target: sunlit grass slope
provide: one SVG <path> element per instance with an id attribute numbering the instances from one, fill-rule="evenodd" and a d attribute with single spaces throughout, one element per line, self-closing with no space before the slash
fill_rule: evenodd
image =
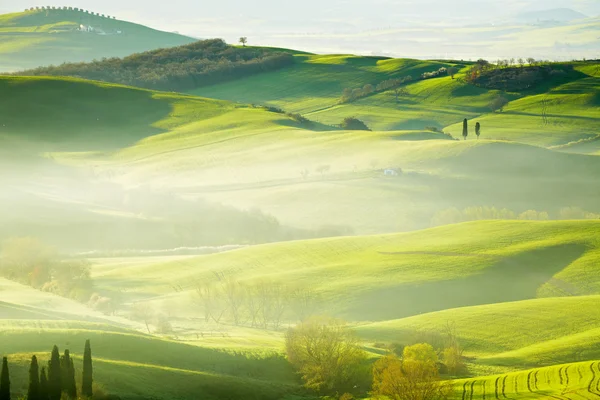
<path id="1" fill-rule="evenodd" d="M 387 79 L 411 76 L 415 79 L 424 72 L 431 72 L 450 64 L 438 62 L 403 59 L 392 59 L 380 57 L 366 57 L 346 55 L 309 55 L 301 54 L 296 56 L 296 62 L 294 66 L 277 71 L 252 77 L 239 81 L 199 89 L 193 92 L 202 96 L 247 103 L 267 104 L 283 108 L 287 111 L 311 115 L 315 112 L 333 107 L 337 104 L 345 88 L 361 88 L 367 84 L 375 85 Z"/>
<path id="2" fill-rule="evenodd" d="M 0 15 L 0 72 L 7 72 L 66 62 L 90 61 L 107 57 L 125 56 L 134 53 L 165 47 L 169 47 L 191 43 L 194 39 L 177 34 L 158 31 L 144 26 L 72 10 L 38 10 L 11 14 Z M 105 31 L 106 35 L 95 33 L 86 33 L 75 31 L 81 24 Z M 115 34 L 118 30 L 122 34 Z"/>
<path id="3" fill-rule="evenodd" d="M 525 399 L 596 399 L 600 394 L 600 364 L 596 361 L 583 362 L 558 365 L 500 375 L 453 381 L 454 394 L 453 398 L 458 399 L 475 399 L 475 400 L 512 398 Z"/>
<path id="4" fill-rule="evenodd" d="M 2 122 L 0 133 L 6 135 L 34 142 L 57 142 L 66 145 L 75 145 L 84 150 L 94 150 L 94 146 L 101 144 L 111 147 L 118 147 L 134 143 L 141 138 L 170 130 L 175 126 L 183 125 L 195 120 L 209 118 L 222 113 L 233 106 L 223 102 L 182 95 L 155 92 L 114 85 L 68 78 L 22 77 L 0 77 L 0 118 Z"/>
<path id="5" fill-rule="evenodd" d="M 280 399 L 288 392 L 297 389 L 296 378 L 287 363 L 281 356 L 268 353 L 244 354 L 207 348 L 161 339 L 132 332 L 119 332 L 109 327 L 70 321 L 58 322 L 41 321 L 25 323 L 21 320 L 3 320 L 0 332 L 1 347 L 3 354 L 8 356 L 11 366 L 11 377 L 13 392 L 20 394 L 26 393 L 28 363 L 32 354 L 36 354 L 43 362 L 49 358 L 49 350 L 56 344 L 62 349 L 69 348 L 75 357 L 77 370 L 81 371 L 81 358 L 85 340 L 91 339 L 94 359 L 94 381 L 110 393 L 118 394 L 122 398 L 147 398 L 210 399 L 237 398 Z"/>
<path id="6" fill-rule="evenodd" d="M 600 73 L 599 64 L 576 64 L 576 69 L 585 75 L 580 79 L 567 83 L 555 86 L 546 92 L 524 97 L 510 102 L 502 112 L 489 113 L 480 117 L 472 118 L 472 126 L 476 121 L 482 124 L 483 137 L 501 138 L 546 146 L 563 145 L 573 142 L 583 141 L 581 147 L 588 147 L 594 144 L 589 141 L 599 135 L 598 128 L 600 124 Z M 456 124 L 449 127 L 447 131 L 458 137 L 462 134 L 462 124 Z M 588 153 L 596 150 L 582 151 Z M 577 147 L 573 145 L 572 150 Z"/>
<path id="7" fill-rule="evenodd" d="M 600 224 L 596 221 L 552 222 L 505 222 L 497 221 L 460 224 L 405 234 L 313 240 L 267 245 L 170 262 L 140 263 L 109 269 L 94 267 L 94 274 L 100 285 L 108 289 L 115 285 L 125 292 L 145 296 L 150 301 L 158 295 L 176 298 L 183 303 L 192 301 L 196 283 L 214 281 L 216 272 L 230 274 L 244 283 L 266 279 L 297 287 L 314 289 L 321 298 L 320 311 L 357 321 L 394 319 L 448 309 L 553 296 L 600 293 L 600 281 L 597 276 L 598 238 Z M 469 329 L 476 329 L 478 325 L 472 324 Z"/>
<path id="8" fill-rule="evenodd" d="M 447 128 L 456 137 L 461 137 L 463 118 L 480 122 L 483 126 L 483 138 L 506 139 L 547 146 L 564 144 L 597 135 L 600 111 L 598 101 L 600 87 L 597 64 L 576 62 L 575 66 L 583 78 L 568 82 L 548 82 L 548 89 L 518 93 L 507 93 L 479 88 L 464 82 L 460 73 L 455 80 L 447 76 L 407 84 L 408 95 L 401 96 L 398 101 L 391 90 L 346 104 L 339 104 L 343 88 L 359 88 L 368 83 L 375 85 L 385 79 L 410 75 L 416 78 L 423 72 L 429 72 L 451 64 L 401 59 L 381 59 L 369 57 L 296 55 L 297 64 L 293 67 L 236 82 L 198 89 L 195 93 L 205 96 L 247 103 L 269 104 L 289 111 L 301 113 L 314 120 L 331 125 L 338 124 L 344 117 L 355 116 L 365 121 L 373 130 L 423 129 L 427 127 Z M 513 101 L 500 113 L 490 113 L 489 103 L 500 94 Z M 474 137 L 473 126 L 470 137 Z"/>
<path id="9" fill-rule="evenodd" d="M 600 296 L 576 296 L 570 297 L 537 299 L 442 310 L 443 311 L 366 325 L 357 328 L 357 332 L 364 338 L 375 341 L 409 343 L 425 332 L 443 334 L 449 323 L 454 325 L 457 335 L 467 354 L 476 358 L 476 363 L 509 366 L 542 366 L 573 361 L 578 358 L 582 360 L 600 358 L 600 343 L 597 332 L 600 325 L 600 312 L 597 306 Z"/>

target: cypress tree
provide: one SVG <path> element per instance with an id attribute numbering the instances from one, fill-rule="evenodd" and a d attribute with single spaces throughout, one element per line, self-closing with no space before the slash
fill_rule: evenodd
<path id="1" fill-rule="evenodd" d="M 67 389 L 67 393 L 70 398 L 73 399 L 77 399 L 77 391 L 75 377 L 75 370 L 73 358 L 70 358 L 69 374 L 68 379 L 69 384 Z"/>
<path id="2" fill-rule="evenodd" d="M 10 382 L 8 366 L 7 357 L 4 357 L 2 363 L 2 368 L 0 374 L 0 400 L 10 400 Z"/>
<path id="3" fill-rule="evenodd" d="M 46 374 L 46 370 L 43 366 L 41 369 L 40 377 L 39 394 L 39 399 L 42 400 L 49 400 L 48 389 L 48 383 Z"/>
<path id="4" fill-rule="evenodd" d="M 60 357 L 61 375 L 61 389 L 63 393 L 68 393 L 69 385 L 70 387 L 69 381 L 70 371 L 70 354 L 69 350 L 65 350 L 64 355 Z"/>
<path id="5" fill-rule="evenodd" d="M 39 370 L 37 358 L 34 354 L 31 360 L 29 372 L 29 383 L 27 395 L 27 400 L 40 400 L 39 393 Z"/>
<path id="6" fill-rule="evenodd" d="M 481 126 L 479 122 L 477 122 L 475 127 L 475 131 L 477 138 L 479 138 L 481 131 Z"/>
<path id="7" fill-rule="evenodd" d="M 463 121 L 463 130 L 462 135 L 465 141 L 467 139 L 468 133 L 468 122 L 466 118 Z"/>
<path id="8" fill-rule="evenodd" d="M 92 385 L 93 380 L 92 378 L 93 374 L 92 357 L 90 342 L 89 340 L 86 340 L 83 361 L 82 387 L 81 393 L 83 397 L 91 398 L 93 394 Z"/>
<path id="9" fill-rule="evenodd" d="M 48 394 L 49 400 L 60 400 L 62 392 L 61 373 L 61 368 L 59 352 L 58 347 L 55 345 L 53 348 L 50 361 L 48 367 Z"/>

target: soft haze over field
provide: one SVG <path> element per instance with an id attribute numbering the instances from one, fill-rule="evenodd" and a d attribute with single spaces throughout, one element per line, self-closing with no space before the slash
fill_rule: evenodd
<path id="1" fill-rule="evenodd" d="M 252 44 L 289 47 L 316 52 L 378 54 L 424 58 L 492 58 L 517 56 L 553 59 L 588 58 L 598 57 L 600 46 L 598 41 L 600 6 L 596 0 L 561 0 L 495 1 L 461 0 L 450 2 L 440 0 L 412 1 L 381 0 L 373 2 L 332 0 L 322 1 L 282 2 L 266 0 L 247 2 L 232 0 L 213 2 L 199 2 L 188 0 L 149 3 L 139 0 L 109 0 L 101 2 L 86 0 L 76 2 L 71 0 L 60 4 L 91 9 L 167 31 L 175 31 L 196 37 L 222 37 L 232 43 L 242 36 L 248 36 Z M 0 12 L 17 12 L 26 7 L 44 4 L 26 3 L 20 0 L 4 0 L 0 6 Z"/>
<path id="2" fill-rule="evenodd" d="M 390 1 L 218 2 L 105 0 L 45 6 L 2 0 L 0 15 L 0 86 L 0 358 L 0 399 L 48 400 L 75 399 L 74 386 L 89 400 L 374 400 L 592 400 L 600 397 L 600 51 L 600 7 L 596 1 Z M 38 364 L 51 370 L 53 397 L 35 398 Z M 57 348 L 49 365 L 49 350 L 55 345 L 66 353 L 60 361 Z"/>

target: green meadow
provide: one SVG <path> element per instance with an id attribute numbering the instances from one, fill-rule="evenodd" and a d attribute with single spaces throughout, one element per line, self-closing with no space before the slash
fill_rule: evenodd
<path id="1" fill-rule="evenodd" d="M 0 350 L 10 360 L 13 393 L 18 397 L 26 394 L 28 363 L 34 353 L 45 363 L 53 345 L 70 349 L 79 372 L 85 340 L 91 339 L 97 387 L 122 399 L 315 399 L 286 358 L 285 332 L 308 316 L 327 316 L 343 319 L 365 353 L 367 367 L 391 350 L 428 341 L 442 357 L 449 329 L 461 348 L 466 368 L 457 374 L 442 373 L 443 381 L 453 388 L 450 399 L 589 399 L 600 396 L 600 157 L 600 64 L 596 61 L 573 61 L 570 74 L 556 74 L 534 87 L 518 91 L 490 89 L 467 82 L 473 62 L 314 54 L 282 49 L 293 54 L 294 65 L 181 93 L 155 91 L 72 77 L 0 76 Z M 0 16 L 0 72 L 62 62 L 68 48 L 82 61 L 189 43 L 193 39 L 69 9 L 31 11 Z M 34 237 L 58 250 L 61 262 L 84 274 L 85 291 L 65 290 L 58 274 L 40 285 L 35 281 L 44 262 L 36 258 L 41 247 L 10 249 L 10 238 Z M 377 90 L 352 101 L 341 101 L 343 91 L 408 77 L 398 97 L 394 90 Z M 73 30 L 85 21 L 119 35 L 93 35 Z M 345 130 L 339 125 L 350 116 L 364 121 L 371 130 Z M 456 76 L 419 77 L 442 68 L 456 68 Z M 492 111 L 489 104 L 501 96 L 507 100 L 502 110 Z M 468 120 L 469 136 L 462 138 L 463 119 Z M 482 125 L 481 137 L 475 138 L 474 125 Z M 359 399 L 371 395 L 362 386 Z M 15 274 L 33 264 L 32 272 Z"/>

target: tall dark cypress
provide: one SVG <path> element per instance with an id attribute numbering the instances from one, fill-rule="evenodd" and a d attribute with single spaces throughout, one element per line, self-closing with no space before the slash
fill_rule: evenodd
<path id="1" fill-rule="evenodd" d="M 70 357 L 70 353 L 68 349 L 65 349 L 63 357 L 62 355 L 60 359 L 61 373 L 61 388 L 63 393 L 67 393 L 70 385 L 69 381 L 71 360 Z"/>
<path id="2" fill-rule="evenodd" d="M 467 139 L 468 133 L 468 120 L 465 118 L 463 121 L 463 130 L 462 135 L 465 141 Z"/>
<path id="3" fill-rule="evenodd" d="M 60 400 L 62 392 L 61 373 L 61 366 L 60 361 L 59 350 L 57 346 L 54 346 L 52 352 L 48 367 L 48 394 L 49 400 Z"/>
<path id="4" fill-rule="evenodd" d="M 83 360 L 82 388 L 81 393 L 83 397 L 91 398 L 93 394 L 92 386 L 93 380 L 93 376 L 92 355 L 90 341 L 86 340 L 84 353 Z"/>
<path id="5" fill-rule="evenodd" d="M 9 371 L 8 366 L 7 357 L 4 357 L 2 363 L 2 368 L 0 374 L 0 400 L 10 400 L 10 384 Z"/>
<path id="6" fill-rule="evenodd" d="M 70 358 L 69 374 L 68 379 L 69 384 L 66 390 L 68 395 L 71 399 L 77 399 L 77 390 L 75 378 L 75 371 L 74 362 L 73 358 Z"/>
<path id="7" fill-rule="evenodd" d="M 478 122 L 477 122 L 475 127 L 475 131 L 477 138 L 479 138 L 481 131 L 481 124 Z"/>
<path id="8" fill-rule="evenodd" d="M 31 360 L 29 371 L 29 383 L 27 395 L 27 400 L 40 400 L 39 393 L 39 368 L 37 358 L 34 354 Z"/>
<path id="9" fill-rule="evenodd" d="M 48 383 L 46 374 L 46 370 L 43 366 L 41 369 L 40 375 L 39 396 L 40 400 L 49 400 L 48 387 Z"/>

